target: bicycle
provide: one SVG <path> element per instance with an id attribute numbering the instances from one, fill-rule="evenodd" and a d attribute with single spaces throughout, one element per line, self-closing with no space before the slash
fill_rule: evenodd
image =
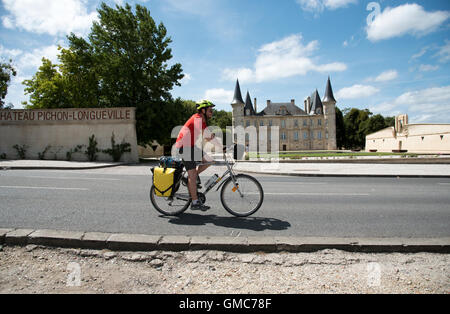
<path id="1" fill-rule="evenodd" d="M 206 202 L 206 194 L 218 184 L 216 192 L 221 188 L 220 197 L 221 202 L 224 208 L 231 214 L 238 217 L 246 217 L 252 215 L 261 207 L 264 197 L 264 192 L 262 186 L 256 178 L 246 174 L 236 174 L 233 170 L 235 162 L 227 158 L 227 150 L 223 152 L 224 162 L 219 162 L 215 161 L 207 164 L 216 165 L 226 165 L 227 169 L 222 175 L 217 178 L 213 184 L 206 186 L 204 192 L 198 192 L 198 199 L 204 203 Z M 187 172 L 182 165 L 181 174 L 176 180 L 173 187 L 175 192 L 169 197 L 164 197 L 156 196 L 154 184 L 150 189 L 150 199 L 153 206 L 157 211 L 167 216 L 178 216 L 188 209 L 192 200 L 189 193 L 187 183 Z M 235 152 L 237 147 L 234 147 Z"/>

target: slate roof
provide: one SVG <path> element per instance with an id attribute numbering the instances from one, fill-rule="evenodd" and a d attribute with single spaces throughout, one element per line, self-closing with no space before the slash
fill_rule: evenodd
<path id="1" fill-rule="evenodd" d="M 248 115 L 247 114 L 247 109 L 250 110 L 250 115 L 256 115 L 256 113 L 253 106 L 250 96 L 249 92 L 247 91 L 246 99 L 245 103 L 244 112 L 244 116 Z"/>
<path id="2" fill-rule="evenodd" d="M 239 82 L 238 80 L 237 80 L 235 88 L 233 100 L 231 104 L 233 105 L 236 104 L 244 104 L 244 102 L 242 98 Z"/>
<path id="3" fill-rule="evenodd" d="M 334 97 L 331 85 L 330 78 L 329 76 L 328 78 L 325 93 L 323 100 L 323 102 L 332 102 L 336 103 L 336 101 Z"/>
<path id="4" fill-rule="evenodd" d="M 295 105 L 290 102 L 286 103 L 272 103 L 272 102 L 262 111 L 263 115 L 281 115 L 281 107 L 285 106 L 287 113 L 286 111 L 286 115 L 306 115 L 305 111 L 301 109 Z"/>
<path id="5" fill-rule="evenodd" d="M 311 96 L 311 106 L 309 114 L 311 115 L 318 114 L 323 114 L 323 105 L 318 92 L 317 89 Z"/>

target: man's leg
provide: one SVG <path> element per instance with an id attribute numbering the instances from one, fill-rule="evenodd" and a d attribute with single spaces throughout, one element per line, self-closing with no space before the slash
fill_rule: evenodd
<path id="1" fill-rule="evenodd" d="M 192 169 L 187 171 L 188 173 L 188 187 L 192 200 L 194 201 L 198 200 L 197 189 L 197 171 L 196 169 Z"/>
<path id="2" fill-rule="evenodd" d="M 197 174 L 199 175 L 200 173 L 204 171 L 212 165 L 210 164 L 206 165 L 200 165 L 197 170 Z M 209 163 L 213 162 L 213 158 L 212 158 L 208 155 L 206 154 L 203 156 L 202 163 Z"/>

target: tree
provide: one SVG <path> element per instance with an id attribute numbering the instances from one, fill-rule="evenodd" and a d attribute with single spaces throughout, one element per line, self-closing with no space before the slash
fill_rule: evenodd
<path id="1" fill-rule="evenodd" d="M 136 5 L 134 14 L 130 5 L 118 6 L 114 9 L 103 3 L 98 10 L 100 21 L 94 22 L 87 41 L 72 34 L 68 37 L 69 49 L 61 49 L 59 71 L 44 63 L 45 71 L 49 73 L 48 86 L 43 83 L 44 72 L 38 74 L 31 80 L 26 82 L 32 108 L 77 107 L 136 107 L 136 130 L 139 144 L 145 144 L 155 140 L 162 144 L 168 141 L 175 120 L 171 115 L 182 109 L 180 101 L 172 99 L 170 92 L 175 85 L 180 86 L 179 82 L 183 77 L 181 64 L 177 63 L 170 66 L 166 63 L 172 58 L 170 47 L 171 38 L 167 36 L 167 30 L 163 24 L 156 25 L 148 9 L 140 5 Z M 55 82 L 61 82 L 64 104 L 57 96 L 55 102 L 50 104 L 41 97 L 42 93 L 46 95 L 58 94 L 60 85 Z"/>
<path id="2" fill-rule="evenodd" d="M 43 63 L 31 80 L 26 80 L 22 83 L 26 86 L 25 92 L 31 94 L 30 99 L 31 105 L 27 104 L 26 108 L 34 108 L 38 109 L 49 108 L 64 108 L 71 107 L 70 103 L 67 98 L 67 93 L 65 92 L 62 75 L 57 71 L 57 65 L 52 64 L 50 60 L 43 58 L 42 61 Z"/>
<path id="3" fill-rule="evenodd" d="M 345 130 L 344 119 L 342 111 L 337 107 L 336 108 L 336 136 L 337 148 L 341 150 L 344 146 L 345 140 Z"/>
<path id="4" fill-rule="evenodd" d="M 16 69 L 15 71 L 14 67 L 11 65 L 12 61 L 11 58 L 8 63 L 0 63 L 0 109 L 4 108 L 10 108 L 11 106 L 5 104 L 4 100 L 6 97 L 9 84 L 12 78 L 12 76 L 16 76 L 17 74 Z"/>
<path id="5" fill-rule="evenodd" d="M 343 146 L 348 149 L 363 149 L 365 146 L 365 139 L 367 135 L 378 131 L 387 127 L 391 126 L 391 121 L 395 121 L 393 117 L 388 117 L 384 118 L 381 114 L 374 115 L 367 109 L 362 110 L 355 108 L 347 108 L 343 110 L 344 116 L 343 118 L 345 133 L 343 140 Z"/>
<path id="6" fill-rule="evenodd" d="M 210 122 L 209 121 L 209 125 L 213 126 L 217 126 L 219 127 L 225 132 L 227 126 L 231 126 L 232 124 L 232 113 L 224 110 L 220 110 L 220 111 L 214 109 L 213 112 L 213 116 Z"/>

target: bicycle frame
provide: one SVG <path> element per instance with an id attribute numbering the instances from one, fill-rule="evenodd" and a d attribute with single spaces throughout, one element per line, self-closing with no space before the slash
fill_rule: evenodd
<path id="1" fill-rule="evenodd" d="M 227 170 L 217 179 L 215 184 L 213 185 L 217 185 L 220 182 L 216 189 L 216 193 L 218 191 L 226 181 L 225 179 L 229 176 L 230 176 L 236 189 L 241 197 L 243 196 L 236 181 L 235 176 L 233 169 L 234 163 L 228 161 L 225 151 L 223 154 L 224 160 L 224 162 L 217 162 L 217 161 L 205 163 L 200 163 L 199 165 L 214 165 L 218 166 L 219 165 L 223 165 L 223 164 L 227 166 Z M 210 186 L 203 192 L 201 192 L 205 195 L 215 186 Z M 186 172 L 188 171 L 184 170 L 183 175 L 183 177 Z"/>

